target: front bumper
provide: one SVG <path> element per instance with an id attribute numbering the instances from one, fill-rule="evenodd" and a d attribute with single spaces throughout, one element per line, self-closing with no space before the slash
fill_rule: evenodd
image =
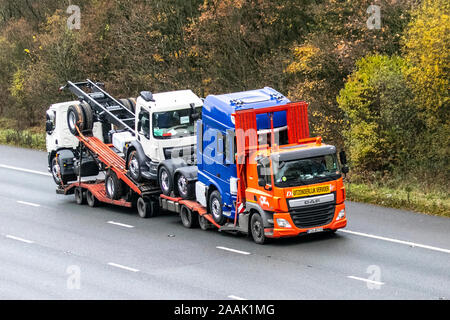
<path id="1" fill-rule="evenodd" d="M 275 213 L 273 216 L 274 223 L 275 223 L 273 228 L 265 228 L 265 233 L 266 237 L 273 238 L 289 237 L 293 237 L 297 236 L 301 234 L 306 234 L 310 230 L 321 228 L 325 231 L 330 231 L 335 230 L 346 227 L 347 223 L 347 219 L 346 214 L 344 217 L 337 221 L 336 220 L 340 211 L 345 209 L 345 203 L 335 206 L 334 216 L 331 222 L 325 225 L 317 226 L 310 228 L 297 228 L 293 220 L 290 213 Z M 277 225 L 276 220 L 281 218 L 287 220 L 291 226 L 290 228 L 282 228 Z"/>

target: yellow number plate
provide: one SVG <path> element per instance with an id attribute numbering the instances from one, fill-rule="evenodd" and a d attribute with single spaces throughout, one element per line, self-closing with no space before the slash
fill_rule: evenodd
<path id="1" fill-rule="evenodd" d="M 323 186 L 309 187 L 305 187 L 301 188 L 293 189 L 292 194 L 293 192 L 293 197 L 299 197 L 315 195 L 330 193 L 331 191 L 330 185 L 321 185 Z"/>

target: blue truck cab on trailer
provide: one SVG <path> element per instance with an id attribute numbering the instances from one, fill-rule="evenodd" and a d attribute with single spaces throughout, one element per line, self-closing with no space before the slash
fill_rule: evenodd
<path id="1" fill-rule="evenodd" d="M 202 117 L 197 126 L 197 156 L 198 182 L 196 186 L 196 195 L 206 195 L 196 199 L 204 206 L 211 209 L 211 213 L 215 221 L 222 225 L 227 218 L 234 219 L 236 214 L 237 172 L 237 167 L 234 160 L 235 150 L 235 122 L 233 114 L 238 110 L 264 108 L 285 105 L 291 101 L 269 86 L 262 89 L 219 95 L 209 95 L 204 101 Z M 277 138 L 283 140 L 286 135 L 287 128 L 285 112 L 279 112 L 274 114 L 273 124 Z M 257 129 L 259 138 L 264 139 L 271 131 L 271 124 L 267 114 L 257 115 Z M 221 211 L 217 206 L 222 203 Z M 215 198 L 220 195 L 220 199 Z"/>

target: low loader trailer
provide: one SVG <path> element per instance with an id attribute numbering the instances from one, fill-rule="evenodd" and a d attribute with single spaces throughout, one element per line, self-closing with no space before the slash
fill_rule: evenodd
<path id="1" fill-rule="evenodd" d="M 81 83 L 68 83 L 69 88 L 79 97 L 80 104 L 69 106 L 67 113 L 67 127 L 78 141 L 78 146 L 69 150 L 61 149 L 54 153 L 51 170 L 58 185 L 56 193 L 65 195 L 74 194 L 77 203 L 94 207 L 104 203 L 136 209 L 141 218 L 155 217 L 161 210 L 180 214 L 182 224 L 188 228 L 199 227 L 204 230 L 216 228 L 220 231 L 248 234 L 258 244 L 264 244 L 270 239 L 320 232 L 333 232 L 346 226 L 344 177 L 347 171 L 345 152 L 340 152 L 340 163 L 334 146 L 323 143 L 320 137 L 310 138 L 306 102 L 292 102 L 271 88 L 206 97 L 201 108 L 194 103 L 188 103 L 188 108 L 178 107 L 164 113 L 145 106 L 131 108 L 108 94 L 96 84 L 89 81 Z M 92 124 L 97 121 L 112 128 L 108 140 L 95 135 Z M 183 149 L 196 150 L 195 154 L 182 154 L 172 146 L 178 142 L 186 142 Z M 142 95 L 146 102 L 155 102 L 151 93 L 146 92 Z M 144 147 L 160 157 L 150 161 Z M 93 93 L 86 93 L 83 86 L 95 89 Z M 164 147 L 164 142 L 172 139 L 170 147 Z M 98 178 L 100 172 L 105 174 L 105 178 Z M 183 92 L 184 97 L 196 98 Z M 181 129 L 185 131 L 183 135 L 176 132 Z M 169 123 L 164 130 L 162 122 Z M 141 144 L 146 138 L 149 144 Z M 172 101 L 166 96 L 163 101 Z M 197 140 L 192 146 L 192 138 Z"/>

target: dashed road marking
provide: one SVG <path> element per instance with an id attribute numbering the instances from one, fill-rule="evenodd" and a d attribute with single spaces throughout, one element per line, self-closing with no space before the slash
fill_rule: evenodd
<path id="1" fill-rule="evenodd" d="M 364 278 L 357 277 L 353 276 L 348 276 L 348 278 L 356 280 L 362 281 L 373 284 L 380 285 L 384 285 L 385 283 L 377 281 L 371 280 Z"/>
<path id="2" fill-rule="evenodd" d="M 38 204 L 33 203 L 24 201 L 19 201 L 21 200 L 17 201 L 17 203 L 18 203 L 30 206 L 36 207 L 40 207 L 40 205 Z"/>
<path id="3" fill-rule="evenodd" d="M 34 243 L 33 241 L 18 237 L 10 235 L 6 235 L 6 239 L 7 238 L 18 241 L 30 244 Z"/>
<path id="4" fill-rule="evenodd" d="M 139 272 L 139 270 L 134 268 L 129 267 L 122 265 L 111 262 L 109 262 L 108 265 L 118 268 L 133 272 Z"/>
<path id="5" fill-rule="evenodd" d="M 109 221 L 106 223 L 119 226 L 127 228 L 134 228 L 134 226 L 126 224 L 116 222 L 112 221 Z"/>
<path id="6" fill-rule="evenodd" d="M 229 295 L 228 298 L 235 300 L 247 300 L 247 299 L 232 295 Z"/>
<path id="7" fill-rule="evenodd" d="M 215 247 L 218 249 L 232 252 L 245 255 L 249 255 L 252 253 L 243 251 L 238 250 L 225 247 L 219 246 Z"/>
<path id="8" fill-rule="evenodd" d="M 342 232 L 355 235 L 371 238 L 381 240 L 397 243 L 410 246 L 413 247 L 417 247 L 446 253 L 450 253 L 450 249 L 447 249 L 420 244 L 412 242 L 394 239 L 365 233 L 358 232 L 347 230 L 339 230 L 339 232 Z"/>

